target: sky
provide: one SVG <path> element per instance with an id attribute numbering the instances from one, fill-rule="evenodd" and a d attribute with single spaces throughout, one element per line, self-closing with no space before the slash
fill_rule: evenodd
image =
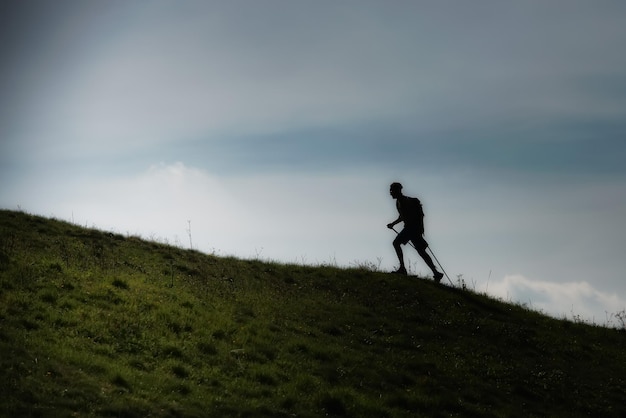
<path id="1" fill-rule="evenodd" d="M 398 217 L 388 184 L 401 181 L 406 195 L 418 197 L 424 205 L 427 242 L 454 284 L 462 279 L 469 288 L 555 316 L 609 325 L 619 324 L 614 314 L 626 310 L 626 72 L 626 3 L 620 1 L 532 0 L 523 2 L 477 1 L 310 1 L 262 0 L 258 1 L 26 0 L 0 4 L 0 206 L 221 255 L 312 265 L 371 266 L 389 272 L 399 265 L 391 245 L 394 235 L 385 225 Z M 412 274 L 432 274 L 413 249 L 406 246 L 405 257 Z"/>

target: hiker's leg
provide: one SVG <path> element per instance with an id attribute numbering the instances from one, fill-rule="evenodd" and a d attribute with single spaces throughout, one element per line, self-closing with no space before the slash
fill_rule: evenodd
<path id="1" fill-rule="evenodd" d="M 402 244 L 400 235 L 399 234 L 393 242 L 393 246 L 397 255 L 400 264 L 400 268 L 404 268 L 405 267 L 402 248 L 401 249 Z"/>
<path id="2" fill-rule="evenodd" d="M 421 237 L 412 241 L 418 253 L 422 258 L 435 275 L 438 272 L 430 256 L 427 252 L 428 243 Z"/>
<path id="3" fill-rule="evenodd" d="M 421 248 L 417 250 L 419 255 L 420 255 L 432 271 L 434 274 L 438 273 L 437 269 L 428 253 L 426 252 L 426 248 Z"/>

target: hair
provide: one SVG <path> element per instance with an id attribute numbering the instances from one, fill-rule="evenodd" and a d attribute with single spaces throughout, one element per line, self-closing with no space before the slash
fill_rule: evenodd
<path id="1" fill-rule="evenodd" d="M 390 187 L 392 190 L 396 190 L 401 191 L 403 186 L 399 183 L 397 182 L 393 182 Z"/>

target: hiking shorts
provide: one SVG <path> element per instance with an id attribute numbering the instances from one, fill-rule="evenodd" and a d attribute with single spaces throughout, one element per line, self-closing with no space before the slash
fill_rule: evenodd
<path id="1" fill-rule="evenodd" d="M 428 247 L 428 244 L 425 240 L 422 235 L 423 233 L 419 227 L 413 227 L 409 226 L 400 231 L 395 240 L 395 242 L 398 242 L 402 244 L 407 244 L 410 240 L 417 249 L 424 249 Z"/>

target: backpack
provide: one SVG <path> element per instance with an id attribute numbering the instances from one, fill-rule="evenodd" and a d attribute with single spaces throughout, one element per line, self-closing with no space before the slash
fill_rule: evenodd
<path id="1" fill-rule="evenodd" d="M 407 212 L 406 216 L 413 220 L 420 221 L 420 224 L 423 220 L 424 214 L 421 202 L 418 198 L 411 197 L 407 197 L 406 201 L 407 203 Z"/>
<path id="2" fill-rule="evenodd" d="M 403 219 L 405 226 L 417 226 L 422 233 L 424 228 L 423 219 L 424 215 L 421 203 L 419 199 L 411 197 L 404 196 L 402 200 L 398 202 L 399 204 L 399 210 Z"/>

